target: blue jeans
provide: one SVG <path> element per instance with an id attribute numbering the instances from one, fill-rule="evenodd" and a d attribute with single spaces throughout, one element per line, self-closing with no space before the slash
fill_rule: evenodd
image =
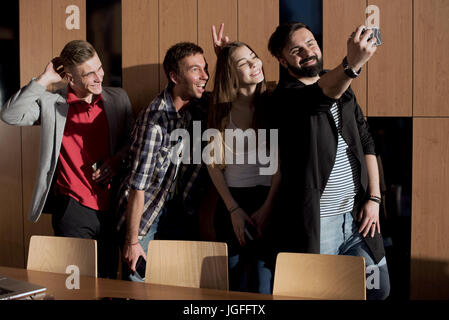
<path id="1" fill-rule="evenodd" d="M 160 212 L 153 222 L 149 229 L 147 233 L 143 238 L 139 240 L 139 242 L 143 249 L 146 254 L 147 254 L 149 241 L 154 239 L 155 235 L 157 231 L 159 218 L 161 216 L 162 212 Z M 145 280 L 146 279 L 141 277 L 136 273 L 133 274 L 127 267 L 128 270 L 127 275 L 128 280 L 136 282 L 144 282 Z"/>
<path id="2" fill-rule="evenodd" d="M 228 257 L 228 261 L 230 290 L 235 291 L 248 291 L 247 286 L 247 273 L 245 267 L 240 258 L 240 254 L 237 254 L 232 256 Z M 257 293 L 270 294 L 272 293 L 272 270 L 268 268 L 265 262 L 261 260 L 256 260 L 257 286 Z"/>
<path id="3" fill-rule="evenodd" d="M 379 263 L 375 264 L 373 259 L 362 235 L 358 232 L 358 228 L 354 222 L 351 213 L 347 213 L 342 215 L 327 217 L 322 217 L 320 220 L 321 227 L 320 228 L 321 235 L 320 240 L 320 254 L 360 256 L 365 258 L 367 282 L 367 291 L 366 289 L 367 300 L 382 300 L 388 297 L 390 290 L 390 283 L 386 257 L 383 257 Z"/>

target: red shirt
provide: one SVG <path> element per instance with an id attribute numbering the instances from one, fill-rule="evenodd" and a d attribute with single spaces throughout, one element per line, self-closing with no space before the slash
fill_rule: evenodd
<path id="1" fill-rule="evenodd" d="M 60 151 L 57 175 L 56 186 L 59 192 L 72 197 L 85 206 L 95 210 L 105 211 L 108 207 L 108 200 L 110 185 L 103 186 L 99 183 L 92 180 L 92 165 L 99 160 L 106 161 L 110 156 L 109 127 L 101 95 L 95 96 L 90 104 L 79 99 L 74 93 L 72 89 L 68 87 L 67 103 L 69 107 Z"/>

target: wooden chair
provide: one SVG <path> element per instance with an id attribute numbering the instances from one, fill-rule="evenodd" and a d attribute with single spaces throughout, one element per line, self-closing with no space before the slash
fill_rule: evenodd
<path id="1" fill-rule="evenodd" d="M 228 290 L 228 260 L 227 247 L 226 243 L 215 242 L 195 241 L 159 240 L 150 240 L 148 248 L 145 281 L 149 283 L 188 287 Z"/>
<path id="2" fill-rule="evenodd" d="M 32 270 L 59 273 L 66 273 L 67 266 L 72 265 L 79 267 L 80 275 L 84 275 L 93 277 L 97 277 L 97 244 L 96 240 L 90 239 L 84 239 L 64 237 L 46 236 L 31 236 L 27 264 L 27 270 Z"/>
<path id="3" fill-rule="evenodd" d="M 287 253 L 283 252 L 278 254 L 276 264 L 273 291 L 273 295 L 279 295 L 317 299 L 342 300 L 366 300 L 366 291 L 365 260 L 363 257 L 332 255 L 315 254 Z"/>

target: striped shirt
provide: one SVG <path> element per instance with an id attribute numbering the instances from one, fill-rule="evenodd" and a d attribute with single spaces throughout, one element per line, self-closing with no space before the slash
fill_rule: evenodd
<path id="1" fill-rule="evenodd" d="M 136 190 L 145 190 L 144 206 L 139 228 L 139 239 L 145 236 L 167 200 L 170 194 L 174 192 L 178 179 L 183 181 L 182 191 L 183 201 L 187 198 L 202 165 L 192 165 L 171 161 L 173 155 L 181 157 L 179 141 L 170 141 L 170 134 L 176 129 L 188 129 L 192 121 L 192 117 L 189 109 L 176 111 L 170 92 L 167 88 L 140 114 L 133 129 L 129 163 L 130 170 L 128 175 L 122 184 L 120 191 L 121 196 L 118 209 L 121 216 L 118 226 L 119 230 L 126 220 L 126 210 L 130 188 Z"/>
<path id="2" fill-rule="evenodd" d="M 359 168 L 357 160 L 348 147 L 341 134 L 341 110 L 335 102 L 330 109 L 333 116 L 338 133 L 338 142 L 335 162 L 320 200 L 320 217 L 333 216 L 347 213 L 352 211 L 354 203 L 354 199 L 360 187 L 359 174 Z"/>

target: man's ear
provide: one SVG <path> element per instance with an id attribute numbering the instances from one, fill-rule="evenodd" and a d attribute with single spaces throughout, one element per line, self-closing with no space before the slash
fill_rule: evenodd
<path id="1" fill-rule="evenodd" d="M 72 73 L 68 72 L 65 72 L 64 78 L 71 84 L 73 84 L 73 78 L 74 80 Z"/>
<path id="2" fill-rule="evenodd" d="M 287 69 L 288 68 L 288 64 L 286 59 L 280 55 L 280 56 L 277 57 L 279 62 L 283 67 Z"/>
<path id="3" fill-rule="evenodd" d="M 179 83 L 178 82 L 178 74 L 177 76 L 176 72 L 172 71 L 169 72 L 169 77 L 171 81 L 175 84 Z"/>

